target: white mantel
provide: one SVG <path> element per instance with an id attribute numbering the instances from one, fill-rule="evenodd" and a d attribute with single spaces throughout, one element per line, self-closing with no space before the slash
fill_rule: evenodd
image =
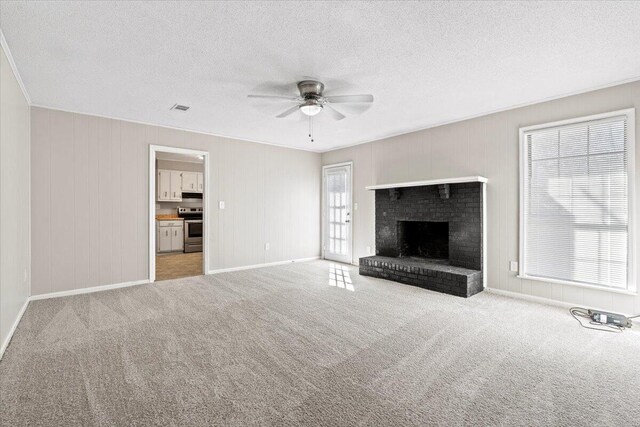
<path id="1" fill-rule="evenodd" d="M 468 176 L 466 177 L 460 177 L 437 179 L 432 180 L 416 181 L 397 183 L 386 184 L 367 186 L 365 190 L 371 190 L 386 189 L 408 187 L 424 186 L 446 184 L 451 184 L 475 182 L 487 183 L 487 178 L 480 176 Z"/>

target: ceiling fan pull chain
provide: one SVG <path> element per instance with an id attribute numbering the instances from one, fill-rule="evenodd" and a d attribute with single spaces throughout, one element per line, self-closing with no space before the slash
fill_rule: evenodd
<path id="1" fill-rule="evenodd" d="M 310 120 L 310 134 L 311 142 L 314 142 L 313 133 L 313 117 L 310 116 L 309 118 Z"/>

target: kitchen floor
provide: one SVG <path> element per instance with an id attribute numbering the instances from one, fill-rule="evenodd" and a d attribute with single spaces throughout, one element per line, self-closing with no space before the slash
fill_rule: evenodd
<path id="1" fill-rule="evenodd" d="M 160 254 L 156 255 L 156 281 L 166 280 L 194 276 L 198 276 L 203 274 L 203 252 L 195 252 L 193 253 L 188 253 Z"/>

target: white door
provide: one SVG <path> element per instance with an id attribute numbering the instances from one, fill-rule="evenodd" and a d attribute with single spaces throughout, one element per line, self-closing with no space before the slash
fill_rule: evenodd
<path id="1" fill-rule="evenodd" d="M 352 262 L 352 246 L 351 242 L 352 230 L 351 214 L 352 184 L 352 166 L 350 163 L 323 167 L 323 200 L 323 251 L 325 259 L 348 263 Z"/>

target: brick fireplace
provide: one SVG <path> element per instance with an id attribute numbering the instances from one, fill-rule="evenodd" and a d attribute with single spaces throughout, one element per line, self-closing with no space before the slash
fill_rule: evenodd
<path id="1" fill-rule="evenodd" d="M 484 223 L 483 212 L 485 179 L 481 177 L 466 177 L 446 181 L 442 180 L 368 187 L 375 191 L 375 204 L 376 256 L 360 258 L 360 274 L 391 280 L 464 297 L 471 296 L 483 290 L 483 229 Z"/>

